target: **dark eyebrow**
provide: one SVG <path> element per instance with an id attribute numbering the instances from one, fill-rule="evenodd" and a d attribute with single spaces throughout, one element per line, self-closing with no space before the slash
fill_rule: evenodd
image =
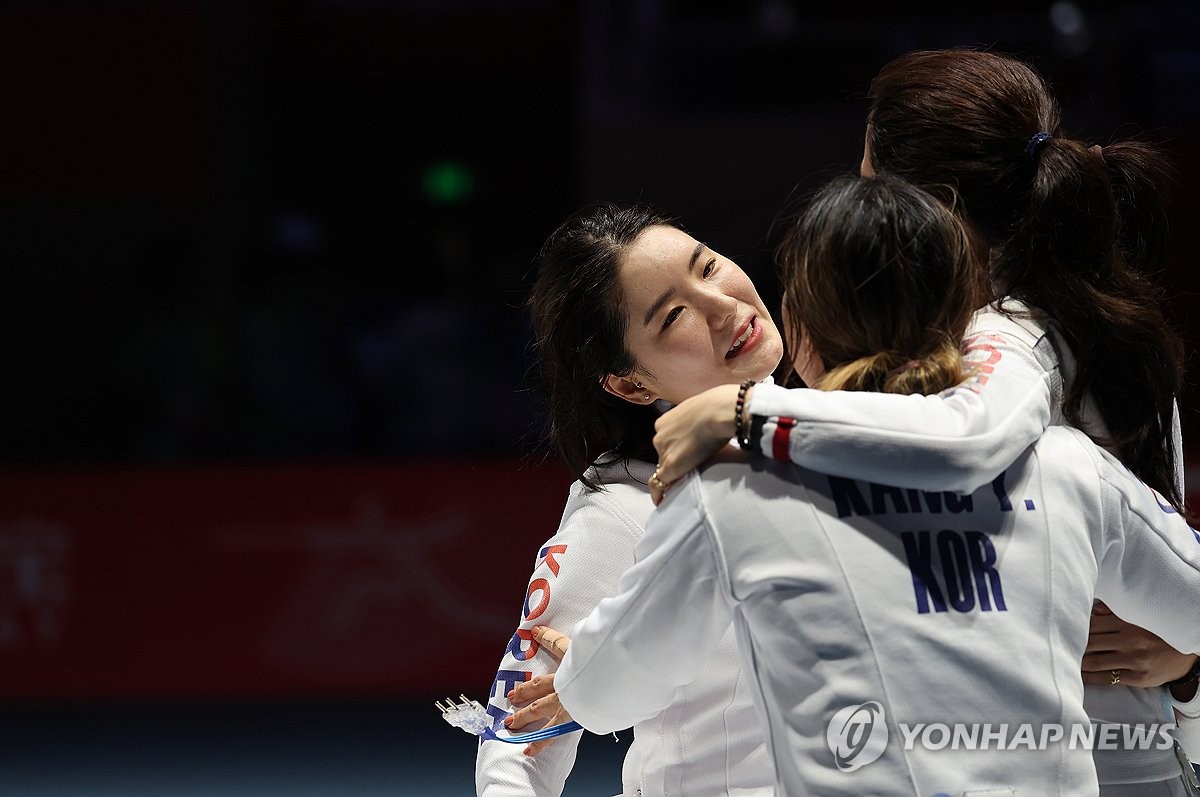
<path id="1" fill-rule="evenodd" d="M 660 295 L 650 307 L 647 312 L 644 319 L 644 326 L 648 325 L 652 319 L 674 293 L 674 288 L 670 288 Z M 700 255 L 705 248 L 705 244 L 700 241 L 693 250 L 689 259 L 687 268 L 689 273 L 694 267 Z"/>

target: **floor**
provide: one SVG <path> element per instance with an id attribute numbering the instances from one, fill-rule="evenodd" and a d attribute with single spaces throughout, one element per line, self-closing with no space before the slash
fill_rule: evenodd
<path id="1" fill-rule="evenodd" d="M 371 797 L 473 795 L 474 740 L 443 722 L 431 701 L 369 702 L 111 705 L 39 707 L 3 706 L 0 714 L 0 794 L 33 797 Z M 620 791 L 620 763 L 631 735 L 623 735 L 622 742 L 585 733 L 575 769 L 564 793 L 568 797 L 608 797 Z"/>

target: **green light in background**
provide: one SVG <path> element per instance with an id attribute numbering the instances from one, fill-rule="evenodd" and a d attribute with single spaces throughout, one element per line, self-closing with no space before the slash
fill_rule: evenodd
<path id="1" fill-rule="evenodd" d="M 425 170 L 423 182 L 424 193 L 427 199 L 439 204 L 456 204 L 462 202 L 471 195 L 474 185 L 473 175 L 466 165 L 455 161 L 443 161 L 430 164 Z"/>

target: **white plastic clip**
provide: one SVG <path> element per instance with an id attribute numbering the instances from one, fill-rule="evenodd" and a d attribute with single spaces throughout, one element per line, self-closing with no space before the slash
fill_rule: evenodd
<path id="1" fill-rule="evenodd" d="M 447 698 L 444 706 L 441 701 L 434 702 L 442 713 L 443 719 L 452 726 L 461 728 L 466 732 L 479 736 L 491 726 L 491 719 L 484 708 L 477 701 L 466 698 L 465 695 L 460 695 L 461 702 L 456 704 L 452 698 Z"/>
<path id="2" fill-rule="evenodd" d="M 452 698 L 447 698 L 445 706 L 441 701 L 434 701 L 447 723 L 486 740 L 494 740 L 511 744 L 526 744 L 545 740 L 576 731 L 581 731 L 583 727 L 573 720 L 527 733 L 503 736 L 492 730 L 492 718 L 479 703 L 460 694 L 460 702 L 456 703 Z"/>

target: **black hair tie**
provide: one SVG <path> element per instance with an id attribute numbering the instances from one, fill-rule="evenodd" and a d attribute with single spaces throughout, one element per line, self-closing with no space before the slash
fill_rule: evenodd
<path id="1" fill-rule="evenodd" d="M 1053 137 L 1050 132 L 1042 131 L 1033 135 L 1028 141 L 1025 150 L 1026 157 L 1031 161 L 1036 161 L 1039 152 Z"/>

